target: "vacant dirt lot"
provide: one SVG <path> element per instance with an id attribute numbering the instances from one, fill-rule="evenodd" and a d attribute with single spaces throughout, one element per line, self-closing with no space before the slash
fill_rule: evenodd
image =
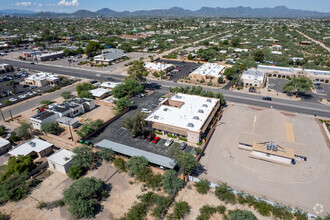
<path id="1" fill-rule="evenodd" d="M 323 204 L 325 212 L 330 210 L 330 192 L 329 188 L 330 184 L 330 152 L 325 138 L 320 129 L 319 123 L 312 117 L 300 115 L 285 114 L 285 120 L 292 124 L 296 143 L 303 143 L 305 153 L 307 157 L 307 161 L 303 162 L 299 162 L 295 165 L 286 166 L 255 159 L 249 157 L 249 152 L 238 149 L 239 137 L 242 132 L 250 132 L 254 130 L 253 123 L 256 112 L 261 110 L 235 104 L 230 106 L 224 111 L 224 115 L 217 127 L 201 161 L 206 171 L 199 176 L 206 178 L 215 183 L 222 182 L 226 182 L 235 189 L 241 190 L 254 195 L 260 197 L 291 206 L 300 208 L 310 213 L 314 213 L 313 209 L 314 205 L 318 203 Z M 285 126 L 283 122 L 283 127 L 274 127 L 274 124 L 278 125 L 274 117 L 273 122 L 263 127 L 267 130 L 272 130 L 278 136 L 285 131 Z"/>

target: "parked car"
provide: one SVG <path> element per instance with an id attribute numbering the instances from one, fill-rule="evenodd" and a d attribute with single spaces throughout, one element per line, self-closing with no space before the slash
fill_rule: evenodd
<path id="1" fill-rule="evenodd" d="M 29 92 L 25 95 L 32 96 L 34 94 L 31 92 Z"/>
<path id="2" fill-rule="evenodd" d="M 145 96 L 145 94 L 144 93 L 143 93 L 136 94 L 138 95 L 136 96 L 141 98 Z"/>
<path id="3" fill-rule="evenodd" d="M 256 93 L 257 93 L 256 89 L 254 88 L 249 88 L 249 92 Z"/>
<path id="4" fill-rule="evenodd" d="M 98 73 L 99 74 L 96 74 L 97 77 L 101 77 L 102 75 Z"/>
<path id="5" fill-rule="evenodd" d="M 263 97 L 263 100 L 272 101 L 272 98 L 270 97 Z"/>
<path id="6" fill-rule="evenodd" d="M 153 133 L 150 133 L 147 137 L 146 139 L 149 141 L 151 141 L 157 136 Z"/>
<path id="7" fill-rule="evenodd" d="M 18 100 L 15 98 L 9 98 L 9 101 L 13 102 Z"/>
<path id="8" fill-rule="evenodd" d="M 141 112 L 146 113 L 148 114 L 152 112 L 152 111 L 146 108 L 143 108 L 142 107 Z"/>
<path id="9" fill-rule="evenodd" d="M 161 98 L 157 101 L 162 102 L 166 99 L 165 98 Z"/>
<path id="10" fill-rule="evenodd" d="M 26 97 L 26 95 L 19 95 L 18 98 L 22 99 Z"/>
<path id="11" fill-rule="evenodd" d="M 176 70 L 181 71 L 181 69 L 177 68 L 176 69 Z"/>
<path id="12" fill-rule="evenodd" d="M 171 146 L 174 141 L 171 137 L 170 139 L 169 139 L 165 142 L 164 146 L 167 147 Z"/>
<path id="13" fill-rule="evenodd" d="M 115 79 L 111 77 L 108 77 L 107 80 L 111 81 L 115 81 Z"/>
<path id="14" fill-rule="evenodd" d="M 38 87 L 36 86 L 32 85 L 31 84 L 30 89 L 34 89 Z"/>
<path id="15" fill-rule="evenodd" d="M 186 148 L 187 144 L 186 142 L 182 142 L 180 145 L 180 149 L 183 150 Z"/>
<path id="16" fill-rule="evenodd" d="M 157 136 L 158 137 L 155 137 L 152 141 L 152 143 L 157 144 L 160 140 L 161 138 Z"/>
<path id="17" fill-rule="evenodd" d="M 36 63 L 32 62 L 30 64 L 34 65 Z"/>

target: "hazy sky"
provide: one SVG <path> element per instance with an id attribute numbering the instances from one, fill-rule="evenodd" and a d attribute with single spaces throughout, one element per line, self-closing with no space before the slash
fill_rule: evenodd
<path id="1" fill-rule="evenodd" d="M 273 7 L 283 5 L 287 6 L 288 8 L 297 9 L 314 10 L 324 12 L 330 12 L 330 0 L 23 0 L 19 1 L 11 0 L 0 0 L 0 9 L 21 9 L 39 11 L 71 12 L 80 9 L 86 9 L 94 11 L 103 8 L 109 8 L 118 11 L 123 11 L 125 10 L 132 11 L 144 9 L 164 9 L 176 6 L 187 9 L 196 10 L 204 6 L 213 7 L 226 7 L 249 6 L 253 8 L 268 7 Z"/>

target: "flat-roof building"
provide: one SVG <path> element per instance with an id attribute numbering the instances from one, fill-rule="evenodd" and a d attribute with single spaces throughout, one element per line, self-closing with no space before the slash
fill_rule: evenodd
<path id="1" fill-rule="evenodd" d="M 175 67 L 175 65 L 173 64 L 169 64 L 161 62 L 146 62 L 145 64 L 144 62 L 144 67 L 150 71 L 151 72 L 158 72 L 162 71 L 165 72 L 165 73 L 170 71 L 174 69 Z"/>
<path id="2" fill-rule="evenodd" d="M 56 122 L 56 118 L 57 120 L 59 117 L 59 115 L 53 112 L 48 111 L 44 111 L 35 115 L 30 118 L 30 123 L 32 127 L 32 128 L 36 129 L 41 130 L 41 126 L 45 123 L 49 123 Z"/>
<path id="3" fill-rule="evenodd" d="M 0 156 L 4 154 L 10 150 L 11 148 L 10 142 L 7 140 L 0 137 Z"/>
<path id="4" fill-rule="evenodd" d="M 33 85 L 39 87 L 41 87 L 49 85 L 54 86 L 59 84 L 60 83 L 60 79 L 58 75 L 56 75 L 49 73 L 43 72 L 38 73 L 32 74 L 25 78 L 24 80 L 25 84 L 29 85 Z"/>
<path id="5" fill-rule="evenodd" d="M 164 134 L 171 134 L 177 136 L 185 137 L 189 142 L 198 143 L 201 139 L 206 131 L 214 116 L 220 107 L 220 103 L 219 99 L 203 97 L 199 96 L 178 93 L 169 98 L 164 100 L 145 120 L 149 122 L 151 126 L 152 130 L 158 131 Z"/>
<path id="6" fill-rule="evenodd" d="M 41 61 L 45 61 L 54 60 L 59 58 L 63 58 L 64 56 L 64 51 L 56 51 L 58 52 L 54 52 L 40 55 L 39 58 Z"/>
<path id="7" fill-rule="evenodd" d="M 65 174 L 67 174 L 71 165 L 72 159 L 75 154 L 72 152 L 68 150 L 64 149 L 60 149 L 60 150 L 56 152 L 47 158 L 48 159 L 49 169 L 55 171 L 55 170 L 61 172 Z"/>
<path id="8" fill-rule="evenodd" d="M 89 91 L 93 96 L 96 99 L 102 99 L 110 95 L 111 91 L 107 89 L 101 88 L 95 88 L 97 89 L 89 90 Z"/>
<path id="9" fill-rule="evenodd" d="M 220 77 L 224 77 L 224 69 L 230 66 L 223 65 L 219 65 L 215 63 L 206 63 L 199 67 L 191 73 L 189 75 L 190 78 L 194 80 L 205 81 L 209 81 L 216 80 Z"/>
<path id="10" fill-rule="evenodd" d="M 315 80 L 321 82 L 325 82 L 325 80 L 330 80 L 330 71 L 322 70 L 305 69 L 289 67 L 271 66 L 262 65 L 258 65 L 257 69 L 260 70 L 264 71 L 268 76 L 269 77 L 283 77 L 281 78 L 289 77 L 293 78 L 294 77 L 305 76 L 313 80 Z"/>
<path id="11" fill-rule="evenodd" d="M 42 140 L 40 139 L 34 138 L 36 139 L 30 140 L 20 145 L 12 150 L 8 152 L 9 154 L 16 157 L 19 155 L 27 156 L 28 155 L 32 157 L 39 158 L 40 158 L 44 157 L 48 155 L 53 151 L 52 146 L 53 148 L 53 144 L 50 143 Z"/>
<path id="12" fill-rule="evenodd" d="M 242 80 L 244 85 L 248 86 L 259 87 L 263 87 L 265 86 L 266 78 L 265 74 L 263 71 L 255 69 L 250 69 L 243 71 L 243 72 L 241 76 L 241 80 Z"/>

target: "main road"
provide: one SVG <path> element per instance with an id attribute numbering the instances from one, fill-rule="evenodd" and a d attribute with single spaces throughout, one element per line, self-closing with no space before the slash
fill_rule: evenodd
<path id="1" fill-rule="evenodd" d="M 271 101 L 262 100 L 262 96 L 255 94 L 248 94 L 235 92 L 216 88 L 204 87 L 205 90 L 216 92 L 222 92 L 227 101 L 261 107 L 266 108 L 270 108 L 270 107 L 284 111 L 294 112 L 304 114 L 330 118 L 330 106 L 314 103 L 298 101 L 294 101 L 283 99 L 275 98 Z M 80 78 L 94 79 L 99 80 L 106 81 L 108 76 L 120 81 L 124 81 L 124 76 L 122 75 L 108 74 L 102 73 L 102 77 L 96 77 L 97 71 L 93 71 L 80 69 L 71 68 L 42 64 L 32 64 L 24 62 L 6 59 L 0 59 L 0 63 L 7 63 L 17 67 L 40 71 L 48 72 Z M 41 101 L 38 99 L 34 99 L 29 102 L 7 107 L 3 109 L 5 117 L 9 117 L 9 109 L 15 115 L 20 113 L 27 109 L 37 106 Z M 148 84 L 160 89 L 168 91 L 168 87 L 185 86 L 184 84 L 166 80 L 152 80 L 148 79 Z M 63 90 L 52 93 L 41 99 L 50 99 L 58 97 Z M 69 87 L 64 90 L 72 91 L 74 87 Z"/>

